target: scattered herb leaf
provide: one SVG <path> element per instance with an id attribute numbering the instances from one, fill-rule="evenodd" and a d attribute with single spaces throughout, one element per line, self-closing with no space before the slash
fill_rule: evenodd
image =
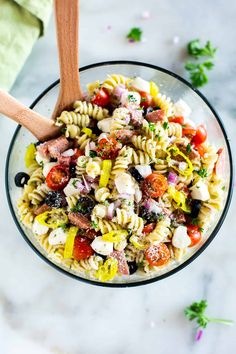
<path id="1" fill-rule="evenodd" d="M 163 125 L 163 129 L 165 130 L 169 128 L 168 122 L 164 122 Z"/>
<path id="2" fill-rule="evenodd" d="M 96 151 L 90 150 L 89 154 L 91 158 L 92 156 L 92 158 L 97 156 L 97 155 Z"/>
<path id="3" fill-rule="evenodd" d="M 202 329 L 206 328 L 208 324 L 208 323 L 212 322 L 219 323 L 227 325 L 233 325 L 234 323 L 233 321 L 229 320 L 208 317 L 205 313 L 208 304 L 206 300 L 200 300 L 202 301 L 192 303 L 191 305 L 185 308 L 184 313 L 187 318 L 191 321 L 195 320 L 196 321 L 198 326 L 197 331 L 196 340 L 200 340 L 202 333 Z"/>
<path id="4" fill-rule="evenodd" d="M 91 220 L 91 225 L 93 229 L 97 229 L 98 228 L 98 224 L 96 222 L 92 221 Z"/>
<path id="5" fill-rule="evenodd" d="M 187 144 L 186 151 L 188 155 L 192 150 L 191 145 L 189 144 Z"/>
<path id="6" fill-rule="evenodd" d="M 208 176 L 207 172 L 205 168 L 200 169 L 198 172 L 197 172 L 200 177 L 205 178 Z"/>
<path id="7" fill-rule="evenodd" d="M 150 123 L 149 121 L 149 127 L 150 131 L 155 131 L 156 127 L 157 126 L 153 123 Z"/>
<path id="8" fill-rule="evenodd" d="M 142 35 L 142 31 L 141 29 L 137 27 L 133 27 L 132 29 L 131 27 L 129 34 L 128 32 L 127 37 L 130 41 L 135 42 L 140 42 L 141 40 Z"/>
<path id="9" fill-rule="evenodd" d="M 207 56 L 213 58 L 217 50 L 217 48 L 214 48 L 211 43 L 210 41 L 207 41 L 204 47 L 201 47 L 200 45 L 200 41 L 199 39 L 195 39 L 195 40 L 190 41 L 187 46 L 188 54 L 195 57 L 196 58 L 198 58 L 202 56 Z"/>

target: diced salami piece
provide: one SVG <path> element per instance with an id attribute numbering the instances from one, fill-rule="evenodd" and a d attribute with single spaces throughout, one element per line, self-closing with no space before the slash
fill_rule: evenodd
<path id="1" fill-rule="evenodd" d="M 135 131 L 130 130 L 126 129 L 120 129 L 122 130 L 118 130 L 114 132 L 115 138 L 120 141 L 124 144 L 129 143 L 131 140 L 132 136 L 134 136 L 136 134 Z"/>
<path id="2" fill-rule="evenodd" d="M 151 112 L 146 115 L 146 119 L 150 122 L 155 123 L 159 122 L 163 122 L 165 117 L 165 111 L 163 110 L 156 110 Z"/>
<path id="3" fill-rule="evenodd" d="M 124 251 L 114 251 L 110 254 L 110 258 L 111 257 L 115 258 L 118 262 L 118 272 L 121 274 L 125 275 L 129 275 L 129 269 L 127 261 L 125 257 Z"/>
<path id="4" fill-rule="evenodd" d="M 50 211 L 52 208 L 46 204 L 44 204 L 40 206 L 34 210 L 34 214 L 37 215 L 41 214 L 47 211 Z"/>
<path id="5" fill-rule="evenodd" d="M 46 143 L 43 143 L 37 146 L 37 150 L 40 154 L 41 155 L 46 158 L 47 156 L 48 158 L 48 142 L 44 142 Z"/>
<path id="6" fill-rule="evenodd" d="M 184 224 L 186 222 L 186 218 L 184 212 L 179 209 L 176 210 L 172 213 L 171 218 L 173 219 L 174 223 L 179 224 Z"/>
<path id="7" fill-rule="evenodd" d="M 68 217 L 70 221 L 73 225 L 80 227 L 78 228 L 84 229 L 86 230 L 91 228 L 91 226 L 90 222 L 86 217 L 79 213 L 74 212 L 70 212 L 68 215 Z"/>
<path id="8" fill-rule="evenodd" d="M 68 149 L 69 149 L 70 145 L 69 141 L 63 136 L 58 137 L 60 138 L 53 139 L 47 142 L 48 144 L 48 151 L 51 157 L 54 158 L 58 158 L 62 152 L 63 152 Z"/>
<path id="9" fill-rule="evenodd" d="M 65 166 L 69 166 L 71 161 L 71 156 L 64 156 L 60 155 L 58 158 L 58 163 Z"/>
<path id="10" fill-rule="evenodd" d="M 143 119 L 142 110 L 135 109 L 131 109 L 130 113 L 131 115 L 131 123 L 136 127 L 140 127 L 142 123 Z"/>
<path id="11" fill-rule="evenodd" d="M 225 155 L 224 150 L 225 149 L 221 148 L 217 151 L 218 157 L 218 158 L 215 164 L 214 169 L 215 174 L 220 177 L 224 174 L 225 162 Z"/>

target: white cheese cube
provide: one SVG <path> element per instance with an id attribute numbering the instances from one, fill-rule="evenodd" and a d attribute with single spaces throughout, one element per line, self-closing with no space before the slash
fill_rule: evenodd
<path id="1" fill-rule="evenodd" d="M 65 244 L 67 236 L 67 233 L 60 227 L 61 228 L 54 229 L 49 235 L 48 241 L 50 245 L 52 245 Z"/>
<path id="2" fill-rule="evenodd" d="M 121 104 L 125 106 L 132 103 L 133 104 L 140 105 L 141 99 L 141 97 L 139 93 L 134 91 L 126 91 L 128 92 L 124 92 L 121 97 Z"/>
<path id="3" fill-rule="evenodd" d="M 190 115 L 192 111 L 188 104 L 184 101 L 185 100 L 180 99 L 174 104 L 174 114 L 177 116 L 183 116 L 184 118 L 188 118 Z"/>
<path id="4" fill-rule="evenodd" d="M 174 231 L 174 233 L 172 239 L 172 243 L 174 247 L 182 249 L 187 247 L 191 244 L 191 240 L 187 233 L 187 227 L 185 226 L 178 226 Z"/>
<path id="5" fill-rule="evenodd" d="M 145 178 L 152 173 L 152 170 L 150 165 L 136 165 L 135 167 L 139 173 L 140 173 L 143 178 Z"/>
<path id="6" fill-rule="evenodd" d="M 44 156 L 42 156 L 39 152 L 38 150 L 35 155 L 35 159 L 39 165 L 45 166 L 43 165 L 47 163 L 50 162 L 50 158 L 48 156 L 48 158 Z"/>
<path id="7" fill-rule="evenodd" d="M 194 186 L 190 188 L 191 192 L 191 196 L 194 200 L 195 199 L 203 201 L 206 201 L 210 199 L 210 195 L 208 190 L 208 186 L 202 181 L 200 179 Z"/>
<path id="8" fill-rule="evenodd" d="M 81 183 L 77 178 L 71 178 L 69 182 L 66 187 L 65 187 L 63 191 L 64 191 L 64 192 L 67 197 L 78 193 L 81 191 L 81 188 L 78 187 L 82 184 Z"/>
<path id="9" fill-rule="evenodd" d="M 139 91 L 141 91 L 145 92 L 150 93 L 150 83 L 147 81 L 139 77 L 136 77 L 132 82 L 132 87 Z"/>
<path id="10" fill-rule="evenodd" d="M 32 228 L 32 230 L 34 234 L 40 236 L 38 235 L 43 235 L 47 233 L 49 229 L 47 226 L 40 224 L 35 218 Z"/>
<path id="11" fill-rule="evenodd" d="M 133 180 L 132 182 L 132 178 L 129 174 L 125 173 L 119 173 L 115 179 L 115 184 L 117 189 L 120 194 L 126 193 L 131 194 L 135 194 L 135 186 Z"/>
<path id="12" fill-rule="evenodd" d="M 99 253 L 97 254 L 106 255 L 104 256 L 111 254 L 113 251 L 113 243 L 111 242 L 104 241 L 102 238 L 102 236 L 99 236 L 95 238 L 91 244 L 91 246 L 95 252 Z"/>
<path id="13" fill-rule="evenodd" d="M 43 174 L 45 178 L 46 178 L 51 169 L 55 166 L 59 164 L 55 162 L 48 162 L 44 164 L 43 169 Z"/>
<path id="14" fill-rule="evenodd" d="M 113 120 L 113 118 L 105 118 L 107 119 L 103 119 L 98 122 L 97 125 L 100 130 L 105 133 L 109 133 L 110 131 Z"/>

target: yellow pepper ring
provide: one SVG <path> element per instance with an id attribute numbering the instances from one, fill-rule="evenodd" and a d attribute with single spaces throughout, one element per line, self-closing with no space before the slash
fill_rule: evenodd
<path id="1" fill-rule="evenodd" d="M 147 247 L 142 243 L 140 243 L 138 237 L 134 235 L 132 235 L 129 240 L 133 246 L 134 246 L 139 250 L 143 250 Z"/>
<path id="2" fill-rule="evenodd" d="M 106 187 L 109 181 L 111 172 L 112 165 L 112 161 L 110 160 L 103 160 L 102 164 L 102 168 L 99 183 L 99 187 Z"/>
<path id="3" fill-rule="evenodd" d="M 176 190 L 173 186 L 169 186 L 168 188 L 168 192 L 172 199 L 176 202 L 177 206 L 187 213 L 189 213 L 191 211 L 190 207 L 186 204 L 187 200 L 187 199 L 184 193 Z"/>
<path id="4" fill-rule="evenodd" d="M 78 232 L 78 227 L 76 227 L 72 226 L 67 233 L 67 237 L 65 245 L 64 253 L 64 257 L 65 259 L 72 258 L 73 255 L 74 243 L 75 238 Z"/>
<path id="5" fill-rule="evenodd" d="M 178 155 L 182 156 L 187 163 L 188 165 L 188 169 L 184 170 L 186 171 L 181 170 L 175 166 L 172 166 L 170 167 L 177 171 L 178 171 L 178 173 L 185 176 L 190 176 L 193 171 L 193 166 L 191 162 L 186 155 L 179 150 L 176 146 L 175 146 L 168 148 L 166 151 L 168 155 L 166 159 L 166 160 L 168 163 L 171 162 L 171 152 L 173 152 L 173 156 L 177 156 Z"/>
<path id="6" fill-rule="evenodd" d="M 64 210 L 62 209 L 57 209 L 55 210 L 47 211 L 43 213 L 36 216 L 35 220 L 39 222 L 40 224 L 48 227 L 54 229 L 59 227 L 68 222 L 68 218 Z"/>
<path id="7" fill-rule="evenodd" d="M 92 133 L 92 130 L 88 128 L 84 127 L 82 130 L 82 132 L 83 132 L 89 137 L 91 137 Z"/>
<path id="8" fill-rule="evenodd" d="M 26 168 L 29 168 L 31 164 L 32 165 L 35 161 L 35 157 L 36 149 L 34 144 L 32 143 L 27 147 L 25 155 L 25 162 Z"/>
<path id="9" fill-rule="evenodd" d="M 116 243 L 114 242 L 119 242 L 123 241 L 128 234 L 129 233 L 125 230 L 115 230 L 103 235 L 102 238 L 104 241 L 111 242 Z"/>
<path id="10" fill-rule="evenodd" d="M 118 269 L 118 262 L 116 259 L 112 258 L 108 258 L 103 265 L 100 265 L 98 270 L 95 273 L 95 277 L 99 280 L 103 282 L 105 282 L 113 279 L 117 273 Z"/>

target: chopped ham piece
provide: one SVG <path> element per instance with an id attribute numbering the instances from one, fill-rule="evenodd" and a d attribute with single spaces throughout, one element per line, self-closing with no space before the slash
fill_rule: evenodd
<path id="1" fill-rule="evenodd" d="M 184 212 L 179 209 L 177 209 L 172 213 L 171 218 L 173 219 L 174 223 L 180 224 L 184 224 L 186 222 L 186 218 Z"/>
<path id="2" fill-rule="evenodd" d="M 156 110 L 151 112 L 146 115 L 146 119 L 150 122 L 155 123 L 159 122 L 163 122 L 165 117 L 165 111 L 163 110 Z"/>
<path id="3" fill-rule="evenodd" d="M 50 157 L 54 158 L 58 158 L 62 152 L 63 152 L 69 148 L 70 146 L 70 142 L 63 136 L 61 136 L 55 139 L 52 139 L 44 143 L 37 146 L 37 150 L 42 156 L 47 157 L 50 155 Z"/>
<path id="4" fill-rule="evenodd" d="M 71 156 L 64 156 L 60 155 L 58 158 L 58 163 L 63 165 L 65 166 L 69 166 L 71 161 Z"/>
<path id="5" fill-rule="evenodd" d="M 118 271 L 120 274 L 127 275 L 129 274 L 129 269 L 127 261 L 125 257 L 125 255 L 124 251 L 114 251 L 110 254 L 110 258 L 111 257 L 115 258 L 118 262 Z"/>
<path id="6" fill-rule="evenodd" d="M 41 214 L 47 211 L 50 211 L 52 208 L 46 204 L 44 204 L 40 206 L 34 210 L 34 214 L 37 215 Z"/>
<path id="7" fill-rule="evenodd" d="M 135 131 L 130 130 L 126 129 L 122 129 L 120 130 L 116 130 L 114 133 L 116 139 L 120 141 L 124 144 L 125 144 L 131 141 L 132 136 L 134 136 L 136 134 Z"/>
<path id="8" fill-rule="evenodd" d="M 68 215 L 68 217 L 70 221 L 73 225 L 77 226 L 82 229 L 90 229 L 91 227 L 90 221 L 84 216 L 82 214 L 74 212 L 70 212 Z"/>

